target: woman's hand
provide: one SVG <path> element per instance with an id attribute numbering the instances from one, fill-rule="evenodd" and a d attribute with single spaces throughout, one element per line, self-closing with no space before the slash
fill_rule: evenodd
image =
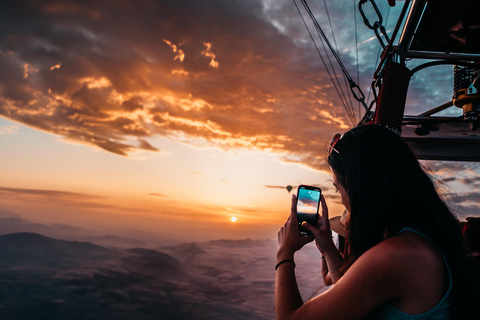
<path id="1" fill-rule="evenodd" d="M 316 245 L 318 249 L 322 254 L 324 259 L 322 259 L 322 275 L 327 286 L 337 282 L 342 276 L 342 268 L 344 261 L 342 256 L 333 242 L 332 237 L 329 220 L 328 209 L 325 199 L 322 194 L 321 198 L 322 210 L 322 215 L 317 220 L 317 226 L 314 226 L 305 222 L 301 225 L 307 230 L 310 231 L 315 239 Z"/>
<path id="2" fill-rule="evenodd" d="M 305 222 L 302 223 L 302 225 L 306 230 L 310 231 L 315 239 L 316 245 L 320 252 L 324 254 L 326 250 L 331 249 L 332 245 L 334 246 L 332 239 L 332 235 L 330 227 L 328 209 L 324 196 L 322 195 L 321 197 L 322 215 L 318 217 L 317 222 L 317 226 L 314 226 Z"/>
<path id="3" fill-rule="evenodd" d="M 277 260 L 289 259 L 293 259 L 293 254 L 297 251 L 301 249 L 304 245 L 314 240 L 313 236 L 306 236 L 301 234 L 299 230 L 297 216 L 297 200 L 295 195 L 292 195 L 291 209 L 291 213 L 289 217 L 283 226 L 278 233 L 278 245 Z"/>

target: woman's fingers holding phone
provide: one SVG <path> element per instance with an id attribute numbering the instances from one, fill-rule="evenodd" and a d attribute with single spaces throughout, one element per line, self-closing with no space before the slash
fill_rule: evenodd
<path id="1" fill-rule="evenodd" d="M 296 225 L 298 224 L 297 211 L 297 200 L 296 195 L 292 194 L 291 207 L 291 214 L 289 219 Z"/>
<path id="2" fill-rule="evenodd" d="M 321 195 L 320 202 L 321 200 L 322 213 L 320 217 L 318 218 L 317 222 L 319 229 L 326 232 L 330 232 L 330 227 L 329 218 L 328 207 L 326 203 L 326 201 L 323 195 Z"/>
<path id="3" fill-rule="evenodd" d="M 300 249 L 307 243 L 313 241 L 314 238 L 310 236 L 310 237 L 303 236 L 300 232 L 298 226 L 297 212 L 296 207 L 297 200 L 295 195 L 292 195 L 292 200 L 291 213 L 284 225 L 278 233 L 279 250 L 281 249 L 282 252 L 287 252 L 287 256 Z"/>

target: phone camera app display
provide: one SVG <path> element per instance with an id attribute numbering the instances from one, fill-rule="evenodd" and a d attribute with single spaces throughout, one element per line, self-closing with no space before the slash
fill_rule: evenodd
<path id="1" fill-rule="evenodd" d="M 316 222 L 321 193 L 320 190 L 316 190 L 308 189 L 300 187 L 298 191 L 297 206 L 297 216 L 300 232 L 306 234 L 310 233 L 300 225 L 304 220 L 310 224 L 316 225 Z"/>
<path id="2" fill-rule="evenodd" d="M 320 199 L 320 193 L 321 192 L 312 190 L 304 189 L 300 189 L 299 192 L 298 200 L 297 205 L 297 211 L 300 215 L 300 213 L 305 214 L 316 214 L 318 210 L 318 206 Z"/>

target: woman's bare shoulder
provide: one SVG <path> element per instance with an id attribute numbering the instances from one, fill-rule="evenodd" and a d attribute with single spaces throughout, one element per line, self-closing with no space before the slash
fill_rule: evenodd
<path id="1" fill-rule="evenodd" d="M 422 313 L 428 311 L 436 305 L 443 295 L 448 284 L 445 282 L 446 268 L 441 254 L 431 242 L 425 238 L 413 232 L 405 232 L 400 235 L 384 240 L 361 257 L 364 263 L 369 265 L 376 264 L 378 269 L 383 271 L 391 276 L 385 278 L 391 279 L 391 283 L 396 286 L 396 291 L 391 302 L 397 307 L 403 311 L 409 313 Z"/>
<path id="2" fill-rule="evenodd" d="M 398 235 L 384 240 L 369 250 L 371 255 L 376 255 L 380 254 L 396 260 L 397 258 L 411 260 L 424 260 L 425 258 L 430 259 L 438 260 L 441 256 L 440 252 L 436 249 L 435 245 L 424 237 L 411 231 L 405 231 Z"/>
<path id="3" fill-rule="evenodd" d="M 355 263 L 363 269 L 373 268 L 377 272 L 385 272 L 401 282 L 408 280 L 415 279 L 424 272 L 426 273 L 430 270 L 436 270 L 442 273 L 444 266 L 443 259 L 440 253 L 431 242 L 423 237 L 412 232 L 404 232 L 404 233 L 384 240 L 364 253 Z"/>
<path id="4" fill-rule="evenodd" d="M 359 262 L 366 263 L 381 263 L 394 264 L 401 262 L 405 259 L 417 254 L 419 250 L 418 245 L 419 243 L 417 239 L 413 239 L 409 236 L 401 235 L 387 238 L 365 252 L 358 260 Z M 420 251 L 424 251 L 421 248 Z"/>
<path id="5" fill-rule="evenodd" d="M 403 258 L 407 256 L 407 250 L 401 249 L 407 246 L 403 242 L 396 239 L 392 241 L 387 239 L 368 250 L 357 259 L 334 286 L 323 294 L 323 299 L 312 301 L 312 308 L 318 311 L 323 310 L 328 306 L 335 306 L 335 309 L 342 309 L 342 305 L 346 303 L 352 307 L 345 310 L 345 314 L 339 315 L 337 310 L 338 318 L 346 319 L 354 315 L 360 318 L 370 313 L 384 303 L 402 295 L 403 291 L 400 287 L 401 286 L 407 265 L 403 263 Z M 340 301 L 340 305 L 336 305 L 337 301 Z"/>
<path id="6" fill-rule="evenodd" d="M 365 316 L 388 300 L 408 311 L 431 306 L 430 302 L 424 303 L 420 294 L 429 294 L 424 290 L 414 297 L 411 293 L 413 288 L 418 288 L 425 284 L 431 284 L 423 280 L 418 265 L 422 264 L 421 255 L 430 249 L 415 235 L 405 234 L 385 240 L 370 249 L 358 258 L 338 282 L 330 289 L 322 295 L 322 299 L 314 299 L 310 304 L 310 311 L 314 314 L 328 314 L 331 310 L 339 318 L 346 319 Z M 410 302 L 417 300 L 422 301 L 420 307 Z M 346 309 L 342 306 L 346 304 L 352 307 Z M 428 277 L 422 276 L 429 281 Z"/>

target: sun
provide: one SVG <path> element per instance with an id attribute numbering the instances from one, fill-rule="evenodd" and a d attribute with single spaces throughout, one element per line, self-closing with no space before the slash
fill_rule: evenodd
<path id="1" fill-rule="evenodd" d="M 233 222 L 236 222 L 237 220 L 237 218 L 236 217 L 232 217 L 229 219 Z"/>

